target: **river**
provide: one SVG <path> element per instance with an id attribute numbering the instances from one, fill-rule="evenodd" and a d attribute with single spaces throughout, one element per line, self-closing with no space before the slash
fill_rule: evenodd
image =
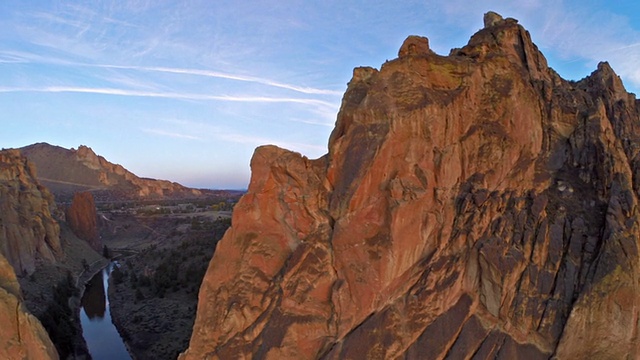
<path id="1" fill-rule="evenodd" d="M 87 284 L 82 299 L 80 314 L 81 323 L 83 331 L 83 336 L 87 344 L 90 354 L 94 360 L 119 360 L 123 359 L 130 360 L 131 358 L 122 340 L 111 319 L 108 297 L 108 280 L 115 263 L 110 263 L 108 266 L 94 276 Z"/>

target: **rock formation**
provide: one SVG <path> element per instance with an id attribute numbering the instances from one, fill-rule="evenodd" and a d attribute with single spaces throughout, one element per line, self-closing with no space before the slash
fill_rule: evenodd
<path id="1" fill-rule="evenodd" d="M 640 285 L 638 195 L 640 191 L 640 102 L 625 90 L 620 79 L 605 62 L 581 82 L 566 82 L 547 66 L 546 60 L 517 21 L 491 13 L 485 17 L 485 27 L 473 36 L 467 45 L 445 57 L 430 52 L 427 41 L 412 37 L 396 59 L 385 63 L 380 70 L 357 67 L 346 91 L 326 156 L 314 161 L 271 145 L 258 148 L 253 156 L 250 188 L 234 209 L 232 226 L 218 245 L 200 290 L 197 318 L 189 348 L 180 359 L 470 359 L 634 359 L 640 357 Z"/>
<path id="2" fill-rule="evenodd" d="M 94 191 L 94 195 L 99 196 L 104 200 L 123 199 L 156 199 L 197 197 L 203 194 L 202 190 L 188 188 L 170 181 L 141 178 L 130 172 L 121 165 L 111 163 L 101 156 L 96 155 L 91 148 L 81 145 L 77 150 L 64 148 L 43 143 L 38 143 L 20 149 L 25 156 L 37 166 L 39 180 L 49 188 L 55 194 L 58 201 L 64 201 L 71 200 L 75 192 L 90 190 Z"/>
<path id="3" fill-rule="evenodd" d="M 16 273 L 20 274 L 33 272 L 38 259 L 45 261 L 54 261 L 63 255 L 59 235 L 60 231 L 57 222 L 51 217 L 51 208 L 55 206 L 53 197 L 49 191 L 37 181 L 35 167 L 17 150 L 1 150 L 0 155 L 0 251 L 13 267 Z"/>
<path id="4" fill-rule="evenodd" d="M 89 192 L 79 192 L 74 195 L 73 201 L 66 212 L 66 220 L 73 232 L 81 239 L 85 240 L 95 250 L 100 253 L 102 252 L 102 242 L 99 236 L 97 222 L 97 213 L 93 195 Z"/>
<path id="5" fill-rule="evenodd" d="M 0 256 L 0 358 L 8 360 L 15 359 L 58 359 L 58 354 L 47 333 L 37 319 L 26 310 L 22 300 L 19 284 L 13 269 L 1 253 Z"/>

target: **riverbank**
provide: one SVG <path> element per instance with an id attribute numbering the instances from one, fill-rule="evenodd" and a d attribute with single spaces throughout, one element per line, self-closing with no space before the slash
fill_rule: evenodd
<path id="1" fill-rule="evenodd" d="M 161 298 L 151 298 L 135 302 L 135 291 L 126 290 L 122 287 L 115 287 L 112 282 L 109 287 L 108 294 L 112 310 L 111 314 L 113 322 L 130 352 L 138 360 L 155 359 L 176 359 L 178 354 L 187 347 L 194 321 L 197 302 L 191 294 L 171 294 Z"/>
<path id="2" fill-rule="evenodd" d="M 81 304 L 81 300 L 84 295 L 86 288 L 87 283 L 97 274 L 100 272 L 110 264 L 111 260 L 104 258 L 97 260 L 93 263 L 84 268 L 82 272 L 76 277 L 76 283 L 75 285 L 78 290 L 78 295 L 70 299 L 70 305 L 72 305 L 79 310 Z"/>
<path id="3" fill-rule="evenodd" d="M 81 301 L 80 317 L 80 321 L 83 328 L 83 336 L 93 360 L 130 360 L 132 357 L 131 352 L 126 345 L 112 320 L 111 313 L 111 307 L 107 299 L 108 284 L 108 280 L 113 269 L 117 266 L 117 262 L 111 262 L 108 266 L 96 274 L 93 278 L 88 281 L 84 294 Z"/>
<path id="4" fill-rule="evenodd" d="M 108 292 L 112 319 L 121 336 L 136 359 L 175 360 L 179 353 L 187 349 L 195 319 L 199 288 L 217 243 L 229 226 L 229 219 L 219 220 L 176 218 L 154 228 L 168 235 L 159 242 L 120 262 L 119 274 L 112 275 Z"/>
<path id="5" fill-rule="evenodd" d="M 82 330 L 79 317 L 79 306 L 81 297 L 84 290 L 84 283 L 110 262 L 96 252 L 84 241 L 76 237 L 65 224 L 61 222 L 61 235 L 64 257 L 55 263 L 38 263 L 35 272 L 31 275 L 19 278 L 26 306 L 45 326 L 59 353 L 71 355 L 80 360 L 89 359 L 88 350 L 82 336 Z M 61 303 L 60 294 L 63 290 L 70 295 Z M 64 311 L 64 307 L 69 307 L 68 315 L 60 316 Z M 52 309 L 56 309 L 61 313 L 51 314 Z M 50 324 L 49 329 L 45 324 Z M 57 315 L 59 319 L 53 319 Z M 66 279 L 71 278 L 70 282 Z"/>
<path id="6" fill-rule="evenodd" d="M 74 316 L 74 322 L 79 332 L 81 338 L 76 346 L 76 351 L 74 356 L 77 360 L 92 359 L 87 345 L 84 338 L 84 333 L 80 319 L 81 301 L 86 289 L 87 282 L 111 263 L 108 259 L 103 258 L 95 261 L 81 272 L 76 279 L 76 283 L 77 295 L 69 298 L 69 306 Z"/>

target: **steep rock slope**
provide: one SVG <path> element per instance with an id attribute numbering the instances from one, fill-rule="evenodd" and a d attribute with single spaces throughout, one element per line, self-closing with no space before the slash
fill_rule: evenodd
<path id="1" fill-rule="evenodd" d="M 270 146 L 258 148 L 253 156 L 251 187 L 235 208 L 232 226 L 218 245 L 200 290 L 197 318 L 190 344 L 182 359 L 220 358 L 288 359 L 533 359 L 562 358 L 632 359 L 640 357 L 639 321 L 640 299 L 638 196 L 640 189 L 640 102 L 626 92 L 620 79 L 606 63 L 580 82 L 567 82 L 551 70 L 526 31 L 514 20 L 491 13 L 485 15 L 485 26 L 462 48 L 445 57 L 430 52 L 427 38 L 409 37 L 400 49 L 399 58 L 384 64 L 381 69 L 357 68 L 347 89 L 326 156 L 312 161 L 296 153 Z"/>
<path id="2" fill-rule="evenodd" d="M 66 220 L 73 232 L 81 239 L 85 240 L 95 251 L 100 252 L 102 251 L 102 241 L 101 241 L 98 233 L 97 216 L 97 212 L 93 196 L 90 192 L 77 192 L 74 196 L 71 204 L 66 211 Z"/>
<path id="3" fill-rule="evenodd" d="M 146 198 L 156 199 L 194 197 L 202 195 L 202 190 L 188 188 L 170 181 L 141 178 L 130 172 L 121 165 L 111 163 L 101 156 L 96 155 L 91 148 L 81 145 L 77 150 L 64 148 L 43 143 L 37 143 L 20 149 L 22 153 L 34 163 L 38 169 L 39 180 L 55 194 L 58 201 L 70 201 L 76 191 L 92 190 L 104 200 L 127 198 L 133 199 Z"/>
<path id="4" fill-rule="evenodd" d="M 0 255 L 0 325 L 0 358 L 9 360 L 14 359 L 58 359 L 58 354 L 47 333 L 37 319 L 26 310 L 21 297 L 20 288 L 13 269 L 1 253 Z"/>
<path id="5" fill-rule="evenodd" d="M 60 258 L 63 254 L 60 242 L 60 230 L 58 225 L 51 215 L 51 208 L 55 206 L 53 197 L 49 191 L 37 181 L 35 167 L 17 150 L 1 150 L 0 155 L 0 254 L 4 255 L 17 273 L 30 273 L 34 271 L 37 259 L 50 262 Z"/>

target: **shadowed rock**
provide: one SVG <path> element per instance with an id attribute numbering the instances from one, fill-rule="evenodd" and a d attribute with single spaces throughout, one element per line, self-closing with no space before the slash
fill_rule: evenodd
<path id="1" fill-rule="evenodd" d="M 74 195 L 73 201 L 66 212 L 66 220 L 73 232 L 81 239 L 85 240 L 92 248 L 98 252 L 102 252 L 102 242 L 99 237 L 97 223 L 97 213 L 93 195 L 89 192 L 79 192 Z"/>

